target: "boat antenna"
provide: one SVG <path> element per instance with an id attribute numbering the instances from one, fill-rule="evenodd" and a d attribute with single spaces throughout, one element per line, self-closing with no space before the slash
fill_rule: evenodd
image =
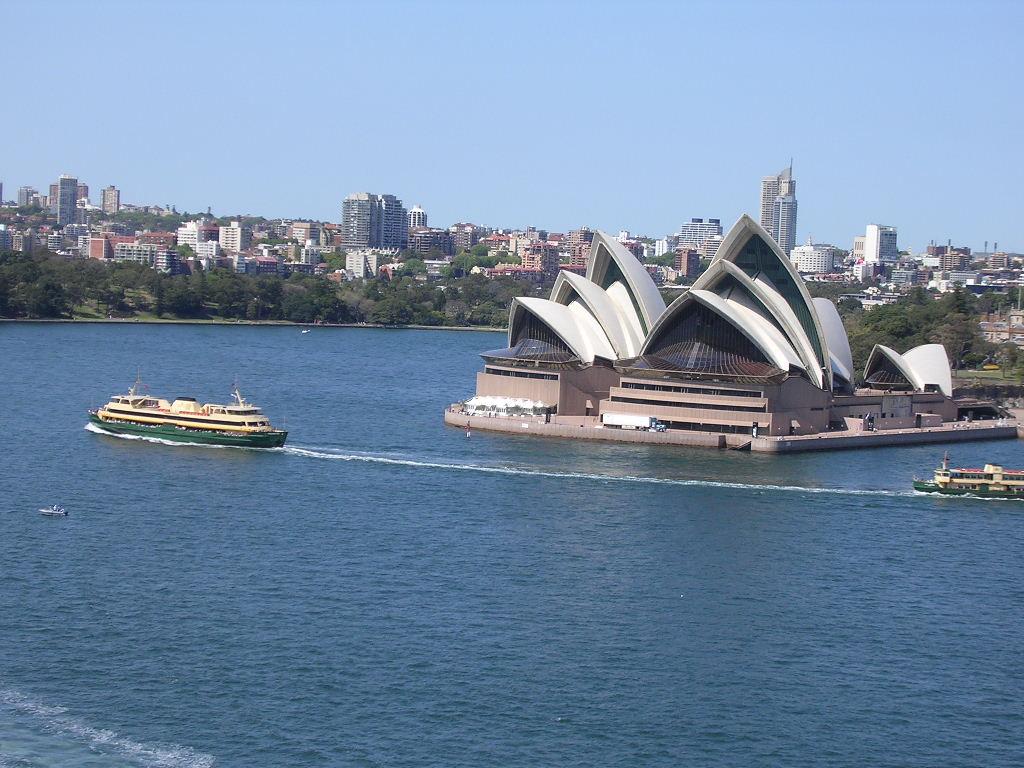
<path id="1" fill-rule="evenodd" d="M 130 387 L 129 391 L 129 395 L 134 396 L 138 395 L 144 385 L 141 379 L 141 369 L 137 369 L 137 376 L 134 384 Z"/>
<path id="2" fill-rule="evenodd" d="M 949 461 L 949 455 L 948 450 L 944 452 L 942 466 L 943 470 L 948 469 Z"/>

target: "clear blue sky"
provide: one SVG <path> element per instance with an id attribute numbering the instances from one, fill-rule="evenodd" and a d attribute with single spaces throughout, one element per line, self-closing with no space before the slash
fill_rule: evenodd
<path id="1" fill-rule="evenodd" d="M 432 225 L 464 220 L 494 226 L 537 226 L 559 231 L 582 225 L 661 236 L 690 216 L 716 216 L 728 224 L 743 212 L 757 213 L 760 178 L 794 161 L 800 207 L 798 238 L 848 245 L 869 221 L 899 226 L 901 247 L 922 248 L 932 237 L 981 248 L 985 239 L 1024 252 L 1024 2 L 568 2 L 545 4 L 530 2 L 101 2 L 0 2 L 6 114 L 0 124 L 0 177 L 8 200 L 23 183 L 43 188 L 61 172 L 74 173 L 95 191 L 113 182 L 128 202 L 176 205 L 180 209 L 338 220 L 342 197 L 353 191 L 389 192 L 427 209 Z"/>

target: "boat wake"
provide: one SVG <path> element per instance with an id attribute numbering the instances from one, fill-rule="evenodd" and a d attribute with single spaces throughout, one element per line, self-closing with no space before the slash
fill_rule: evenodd
<path id="1" fill-rule="evenodd" d="M 479 464 L 438 462 L 360 454 L 335 452 L 308 448 L 286 446 L 281 450 L 287 454 L 316 459 L 363 462 L 451 471 L 462 471 L 504 475 L 629 483 L 637 483 L 693 487 L 708 487 L 728 489 L 819 494 L 876 496 L 880 495 L 915 496 L 915 492 L 813 487 L 786 485 L 745 483 L 702 479 L 684 479 L 558 471 L 484 465 Z"/>
<path id="2" fill-rule="evenodd" d="M 146 768 L 211 768 L 216 762 L 212 755 L 202 753 L 185 746 L 140 743 L 110 730 L 94 727 L 69 714 L 64 707 L 47 705 L 33 700 L 14 690 L 0 688 L 0 711 L 30 719 L 34 725 L 49 733 L 69 737 L 79 742 L 92 753 L 104 753 L 113 754 Z"/>

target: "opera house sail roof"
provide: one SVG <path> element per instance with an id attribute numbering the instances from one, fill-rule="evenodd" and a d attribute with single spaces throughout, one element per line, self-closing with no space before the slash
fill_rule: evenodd
<path id="1" fill-rule="evenodd" d="M 549 298 L 519 297 L 511 305 L 507 348 L 483 353 L 485 360 L 518 367 L 584 368 L 599 365 L 637 376 L 780 382 L 796 376 L 827 393 L 853 394 L 855 382 L 850 344 L 836 306 L 826 298 L 811 299 L 803 279 L 772 237 L 750 217 L 744 214 L 728 232 L 708 269 L 668 308 L 644 265 L 620 243 L 603 232 L 595 232 L 585 277 L 565 270 L 557 276 Z M 949 368 L 941 345 L 924 345 L 901 355 L 886 347 L 876 346 L 863 377 L 870 386 L 920 391 L 937 389 L 949 396 L 952 390 Z"/>

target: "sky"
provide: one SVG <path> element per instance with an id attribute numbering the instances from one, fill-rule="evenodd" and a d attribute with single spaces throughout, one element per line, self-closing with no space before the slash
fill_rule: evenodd
<path id="1" fill-rule="evenodd" d="M 432 226 L 468 221 L 494 227 L 538 227 L 560 232 L 582 226 L 661 237 L 692 217 L 717 217 L 727 226 L 743 213 L 758 214 L 760 179 L 793 162 L 799 204 L 798 239 L 848 246 L 869 222 L 898 226 L 900 247 L 921 250 L 930 240 L 1024 252 L 1024 3 L 1011 0 L 848 2 L 412 2 L 189 2 L 0 2 L 6 114 L 0 120 L 0 181 L 9 200 L 23 184 L 41 189 L 66 172 L 89 184 L 94 202 L 102 186 L 117 185 L 125 202 L 175 205 L 179 210 L 338 220 L 344 195 L 359 191 L 390 193 L 426 209 Z"/>

